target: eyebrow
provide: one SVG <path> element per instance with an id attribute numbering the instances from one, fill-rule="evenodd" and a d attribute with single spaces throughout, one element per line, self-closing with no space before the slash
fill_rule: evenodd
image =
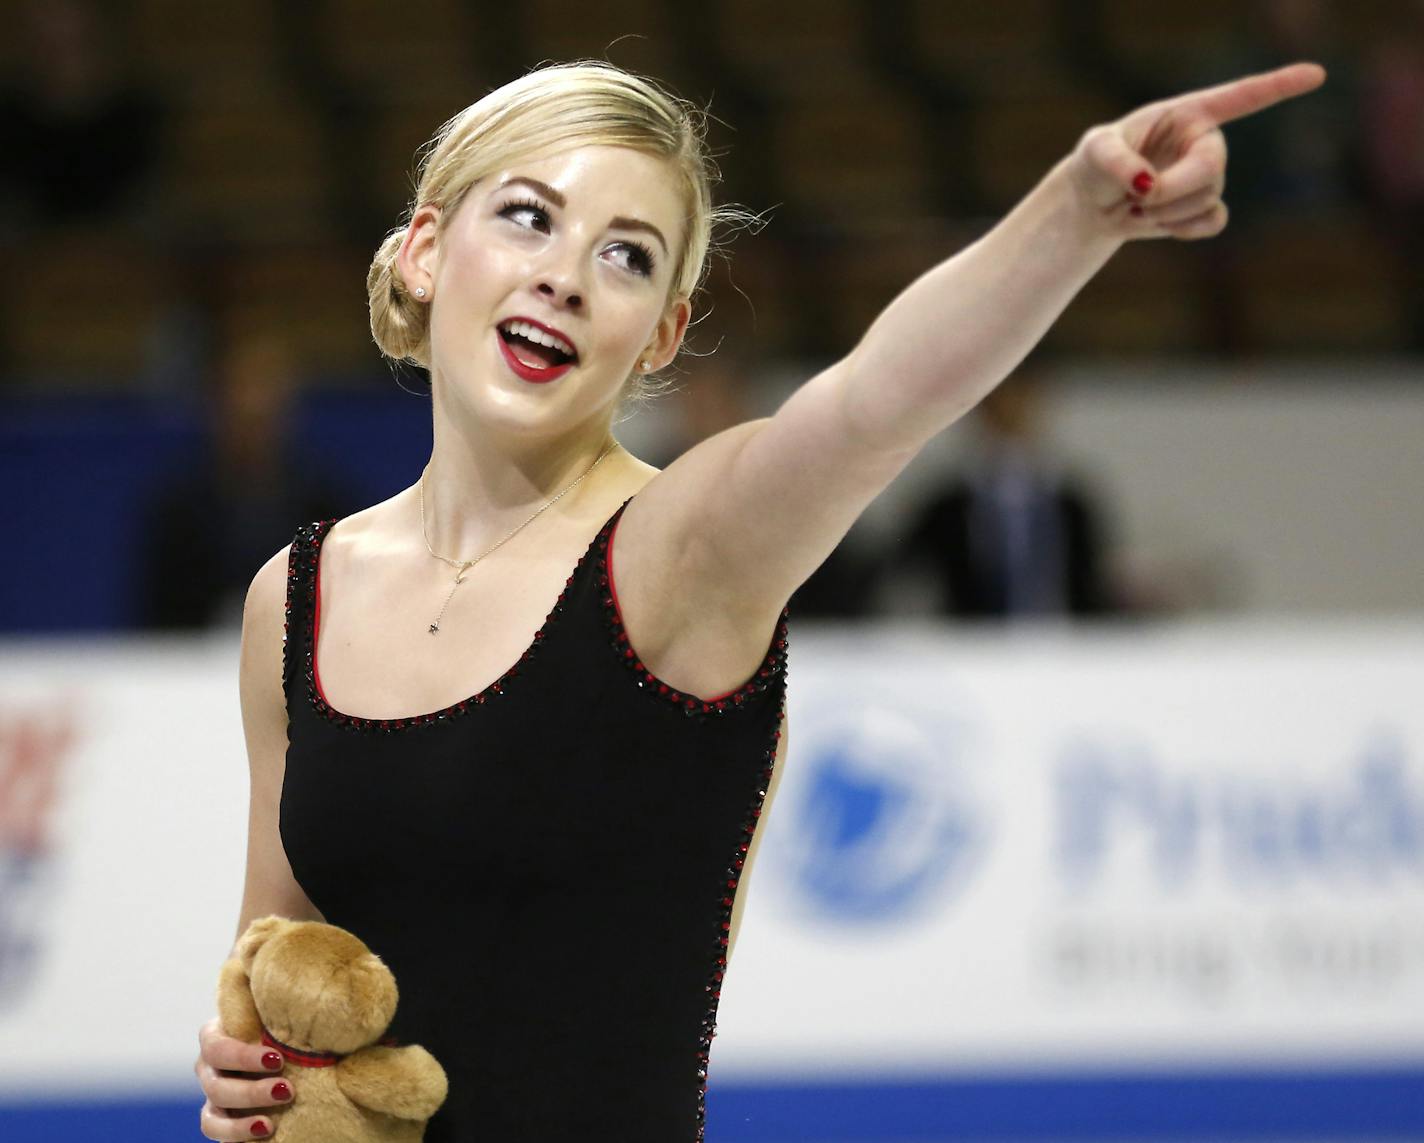
<path id="1" fill-rule="evenodd" d="M 513 176 L 502 181 L 496 189 L 501 190 L 511 185 L 518 184 L 525 184 L 553 203 L 557 208 L 562 209 L 566 206 L 566 199 L 564 195 L 551 186 L 535 178 L 524 176 Z M 643 232 L 653 235 L 662 245 L 665 255 L 668 249 L 667 243 L 661 231 L 651 223 L 640 219 L 618 216 L 610 221 L 610 228 Z"/>

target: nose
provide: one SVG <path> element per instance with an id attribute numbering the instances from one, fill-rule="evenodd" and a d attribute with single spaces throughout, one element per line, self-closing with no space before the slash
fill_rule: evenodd
<path id="1" fill-rule="evenodd" d="M 558 308 L 579 308 L 583 303 L 584 290 L 577 261 L 579 255 L 576 249 L 569 248 L 561 250 L 551 249 L 548 257 L 535 270 L 536 291 L 544 298 Z"/>
<path id="2" fill-rule="evenodd" d="M 540 280 L 537 288 L 540 293 L 559 307 L 576 308 L 580 307 L 582 303 L 581 295 L 575 289 L 564 282 L 546 274 Z"/>

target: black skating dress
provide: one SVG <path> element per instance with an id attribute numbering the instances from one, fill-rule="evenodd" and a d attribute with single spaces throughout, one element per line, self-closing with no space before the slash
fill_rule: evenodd
<path id="1" fill-rule="evenodd" d="M 427 1143 L 560 1143 L 580 1139 L 641 1143 L 692 1143 L 703 1138 L 707 1066 L 726 959 L 733 900 L 772 772 L 786 689 L 787 609 L 754 676 L 731 693 L 706 701 L 679 692 L 651 674 L 628 641 L 608 567 L 608 550 L 629 497 L 595 535 L 521 659 L 481 692 L 442 710 L 399 719 L 363 720 L 335 710 L 324 699 L 314 658 L 320 547 L 335 519 L 302 526 L 290 550 L 284 670 L 290 736 L 280 808 L 280 834 L 295 877 L 325 919 L 358 935 L 393 970 L 400 997 L 390 1036 L 428 1048 L 448 1072 L 450 1095 L 427 1127 Z"/>

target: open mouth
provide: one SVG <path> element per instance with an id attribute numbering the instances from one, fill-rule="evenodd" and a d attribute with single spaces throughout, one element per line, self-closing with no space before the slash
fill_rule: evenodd
<path id="1" fill-rule="evenodd" d="M 576 363 L 578 359 L 574 347 L 560 337 L 518 319 L 504 322 L 498 328 L 498 332 L 511 354 L 519 363 L 532 370 L 549 370 Z"/>

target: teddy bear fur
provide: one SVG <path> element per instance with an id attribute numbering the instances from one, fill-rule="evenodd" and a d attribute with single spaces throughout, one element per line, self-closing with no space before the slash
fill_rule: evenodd
<path id="1" fill-rule="evenodd" d="M 260 1044 L 264 1027 L 279 1042 L 308 1052 L 335 1052 L 343 1056 L 334 1066 L 309 1068 L 285 1059 L 282 1075 L 294 1091 L 291 1103 L 257 1111 L 272 1120 L 271 1139 L 294 1143 L 420 1143 L 427 1122 L 449 1094 L 446 1073 L 433 1056 L 418 1044 L 395 1047 L 378 1044 L 395 1013 L 399 993 L 391 970 L 353 934 L 334 925 L 269 916 L 253 920 L 220 970 L 216 1007 L 224 1034 Z"/>

